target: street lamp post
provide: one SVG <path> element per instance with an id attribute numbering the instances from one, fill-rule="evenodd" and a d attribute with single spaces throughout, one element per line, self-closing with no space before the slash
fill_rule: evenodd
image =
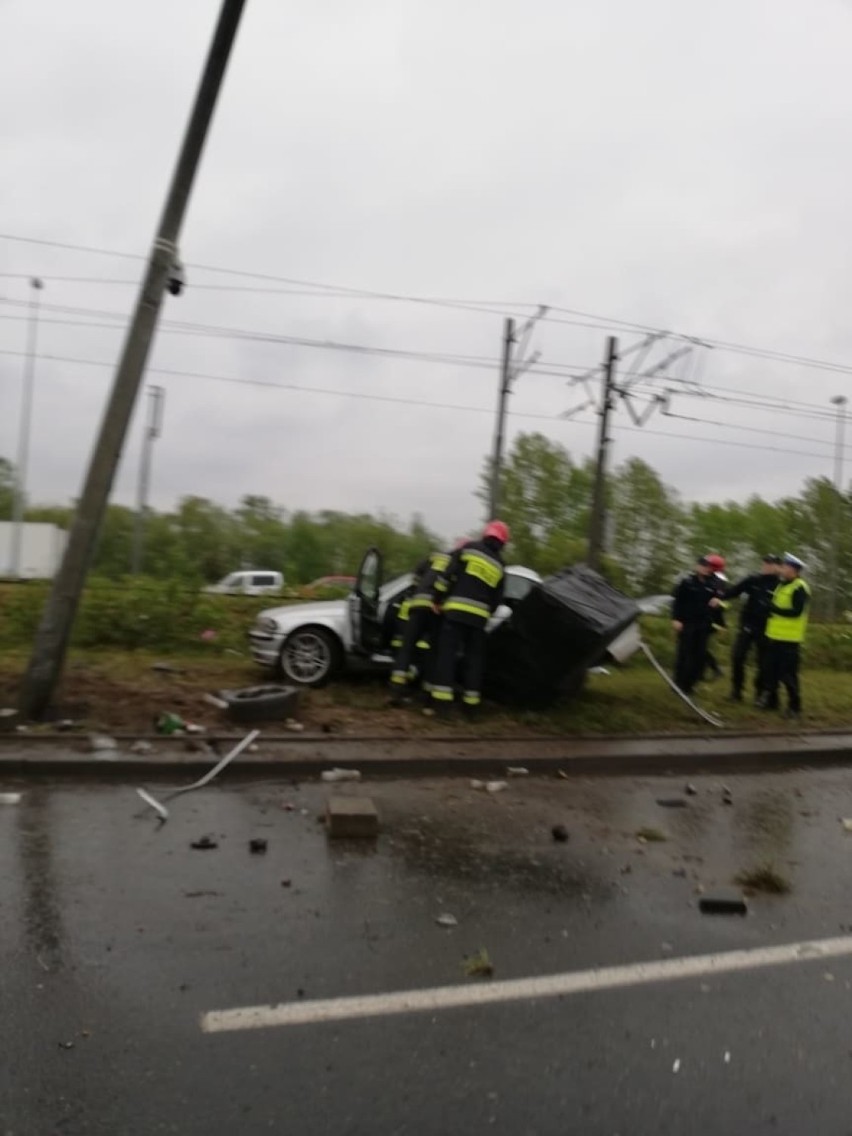
<path id="1" fill-rule="evenodd" d="M 833 522 L 831 584 L 830 591 L 830 617 L 833 622 L 837 617 L 839 586 L 840 548 L 842 521 L 841 507 L 843 492 L 843 458 L 847 397 L 838 395 L 831 399 L 831 403 L 837 408 L 834 471 L 834 483 Z"/>
<path id="2" fill-rule="evenodd" d="M 153 443 L 161 435 L 165 394 L 164 387 L 153 385 L 148 388 L 149 399 L 147 420 L 142 445 L 137 495 L 137 506 L 134 529 L 131 570 L 133 576 L 141 573 L 143 561 L 144 531 L 147 514 L 153 450 Z"/>
<path id="3" fill-rule="evenodd" d="M 42 280 L 33 276 L 30 280 L 31 295 L 27 328 L 27 341 L 23 375 L 13 515 L 13 522 L 10 555 L 10 575 L 14 578 L 20 578 L 23 546 L 23 531 L 30 444 L 35 378 L 40 292 L 44 286 Z"/>

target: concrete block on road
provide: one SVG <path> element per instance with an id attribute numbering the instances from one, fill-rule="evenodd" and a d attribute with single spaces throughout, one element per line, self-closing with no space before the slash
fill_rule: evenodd
<path id="1" fill-rule="evenodd" d="M 729 914 L 745 916 L 748 909 L 746 900 L 742 892 L 734 888 L 720 888 L 707 893 L 700 897 L 699 908 L 702 913 L 711 914 Z"/>
<path id="2" fill-rule="evenodd" d="M 379 819 L 376 807 L 371 798 L 355 796 L 335 796 L 328 799 L 326 810 L 326 825 L 327 833 L 330 838 L 376 838 L 379 830 Z"/>

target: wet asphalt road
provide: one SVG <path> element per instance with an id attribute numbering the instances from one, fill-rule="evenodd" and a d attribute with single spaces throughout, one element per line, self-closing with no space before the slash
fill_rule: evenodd
<path id="1" fill-rule="evenodd" d="M 701 778 L 687 808 L 662 808 L 656 799 L 680 795 L 681 780 L 512 780 L 506 792 L 487 797 L 459 781 L 363 783 L 344 790 L 374 796 L 385 828 L 376 847 L 329 843 L 318 820 L 328 786 L 228 781 L 175 802 L 170 823 L 159 829 L 127 785 L 27 782 L 21 805 L 0 805 L 2 1025 L 0 1136 L 147 1136 L 151 1134 L 393 1134 L 498 1133 L 507 1136 L 678 1134 L 852 1134 L 852 958 L 542 1000 L 212 1035 L 201 1033 L 199 1015 L 215 1009 L 468 983 L 463 957 L 486 946 L 498 980 L 836 936 L 852 931 L 851 840 L 837 818 L 852 815 L 852 769 L 728 779 L 735 803 L 723 805 L 719 779 Z M 789 896 L 754 896 L 746 919 L 701 916 L 695 892 L 769 860 L 793 885 Z M 645 825 L 660 829 L 665 842 L 640 843 L 635 833 Z M 208 833 L 219 842 L 213 851 L 190 850 L 189 842 Z M 251 837 L 267 837 L 267 855 L 249 854 Z M 564 822 L 571 840 L 557 845 L 549 829 Z M 445 929 L 434 922 L 443 911 L 456 915 L 458 927 Z"/>

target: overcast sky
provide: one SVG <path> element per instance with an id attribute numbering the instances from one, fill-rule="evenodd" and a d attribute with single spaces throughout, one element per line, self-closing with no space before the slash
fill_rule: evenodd
<path id="1" fill-rule="evenodd" d="M 289 508 L 420 513 L 446 536 L 471 527 L 482 515 L 473 493 L 492 438 L 502 311 L 522 315 L 540 303 L 606 317 L 585 328 L 554 309 L 533 335 L 543 371 L 594 366 L 603 355 L 608 323 L 627 348 L 642 337 L 612 319 L 852 365 L 850 190 L 852 6 L 839 0 L 537 0 L 249 0 L 180 243 L 187 263 L 395 294 L 468 300 L 490 312 L 336 295 L 295 294 L 314 289 L 190 268 L 187 294 L 167 301 L 163 320 L 381 348 L 472 356 L 494 366 L 474 367 L 160 329 L 151 366 L 235 380 L 148 374 L 167 391 L 164 432 L 156 451 L 152 503 L 165 508 L 187 493 L 234 505 L 244 493 L 266 494 Z M 148 249 L 217 12 L 219 0 L 0 0 L 0 98 L 3 106 L 0 229 L 4 234 L 144 255 Z M 77 493 L 112 372 L 121 341 L 120 320 L 133 303 L 142 261 L 1 239 L 0 261 L 0 454 L 15 457 L 22 365 L 29 275 L 44 277 L 30 487 L 35 501 L 64 501 Z M 688 499 L 794 493 L 806 476 L 832 475 L 831 396 L 850 393 L 850 376 L 717 349 L 702 351 L 700 376 L 710 397 L 674 396 L 671 411 L 699 422 L 657 415 L 639 432 L 619 409 L 613 456 L 646 458 Z M 557 417 L 586 399 L 559 375 L 529 373 L 517 381 L 508 434 L 536 428 L 584 458 L 595 442 L 593 414 Z M 132 503 L 142 425 L 138 411 L 113 497 Z M 800 417 L 743 404 L 757 396 L 809 403 L 826 417 Z M 424 406 L 252 385 L 248 380 L 442 405 Z"/>

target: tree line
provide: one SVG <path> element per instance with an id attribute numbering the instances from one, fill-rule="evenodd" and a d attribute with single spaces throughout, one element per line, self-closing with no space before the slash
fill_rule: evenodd
<path id="1" fill-rule="evenodd" d="M 770 502 L 754 494 L 745 500 L 703 504 L 687 502 L 645 462 L 631 457 L 613 470 L 608 482 L 607 573 L 615 584 L 634 595 L 668 592 L 677 576 L 688 568 L 695 554 L 711 549 L 726 554 L 732 578 L 753 570 L 764 552 L 794 549 L 806 562 L 818 605 L 822 607 L 830 585 L 836 510 L 840 510 L 838 580 L 842 609 L 852 607 L 852 568 L 845 559 L 852 546 L 852 500 L 848 494 L 838 496 L 828 478 L 807 479 L 798 495 Z M 373 544 L 384 551 L 388 575 L 407 570 L 432 548 L 445 546 L 449 535 L 433 532 L 419 516 L 405 523 L 392 516 L 289 510 L 264 496 L 251 495 L 231 511 L 200 496 L 183 497 L 172 512 L 148 511 L 143 572 L 152 577 L 210 582 L 242 567 L 281 570 L 291 585 L 303 584 L 323 575 L 355 573 L 364 550 Z M 511 559 L 546 574 L 585 558 L 593 468 L 588 460 L 577 462 L 566 448 L 538 433 L 519 434 L 505 460 L 501 513 L 512 529 Z M 124 506 L 111 504 L 103 526 L 95 566 L 97 575 L 117 580 L 129 573 L 135 511 Z M 53 522 L 67 529 L 73 507 L 32 505 L 25 513 L 28 520 Z M 14 467 L 0 458 L 0 520 L 11 516 L 14 487 Z M 489 465 L 483 467 L 480 510 L 472 504 L 472 533 L 484 515 Z"/>

